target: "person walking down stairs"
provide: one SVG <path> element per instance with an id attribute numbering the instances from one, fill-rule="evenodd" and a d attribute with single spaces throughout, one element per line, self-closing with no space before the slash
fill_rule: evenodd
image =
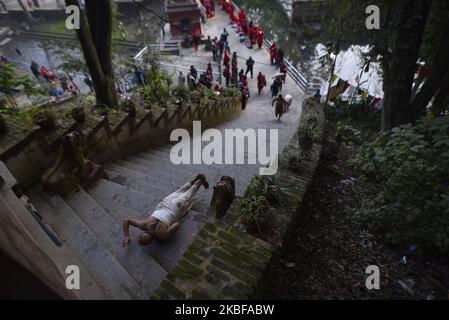
<path id="1" fill-rule="evenodd" d="M 137 220 L 130 218 L 124 219 L 123 224 L 124 237 L 123 246 L 129 245 L 130 241 L 129 227 L 132 226 L 138 228 L 143 231 L 139 237 L 138 242 L 141 246 L 147 246 L 151 244 L 155 238 L 162 242 L 167 240 L 175 233 L 179 230 L 181 220 L 188 212 L 194 204 L 196 194 L 203 185 L 207 189 L 209 185 L 205 176 L 201 173 L 192 181 L 185 184 L 179 189 L 165 198 L 162 202 L 158 204 L 151 216 L 144 220 Z"/>

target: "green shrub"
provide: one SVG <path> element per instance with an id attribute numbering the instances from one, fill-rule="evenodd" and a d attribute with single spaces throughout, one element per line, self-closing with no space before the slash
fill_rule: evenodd
<path id="1" fill-rule="evenodd" d="M 261 219 L 261 215 L 265 212 L 265 208 L 267 204 L 266 198 L 263 196 L 253 196 L 249 198 L 243 198 L 240 203 L 241 205 L 240 214 L 237 220 L 247 226 L 255 225 L 260 232 L 262 227 L 259 225 Z"/>
<path id="2" fill-rule="evenodd" d="M 302 160 L 303 160 L 299 152 L 295 151 L 289 151 L 282 160 L 281 164 L 281 168 L 289 170 L 295 173 L 299 173 L 301 170 L 302 164 Z"/>
<path id="3" fill-rule="evenodd" d="M 362 209 L 358 216 L 358 221 L 365 227 L 373 231 L 382 233 L 391 244 L 407 244 L 416 243 L 428 248 L 435 248 L 442 252 L 449 252 L 449 117 L 443 117 L 432 121 L 422 120 L 415 126 L 408 125 L 393 129 L 390 133 L 383 134 L 374 141 L 363 146 L 352 162 L 356 169 L 360 170 L 366 178 L 374 181 L 381 187 L 381 191 L 372 199 L 365 201 Z"/>
<path id="4" fill-rule="evenodd" d="M 347 123 L 353 122 L 358 124 L 362 128 L 372 130 L 376 132 L 380 131 L 381 125 L 381 112 L 377 111 L 371 106 L 364 104 L 349 104 L 340 102 L 335 106 L 331 106 L 327 105 L 325 108 L 326 118 L 330 120 L 342 120 Z"/>
<path id="5" fill-rule="evenodd" d="M 190 92 L 188 88 L 184 85 L 179 85 L 174 89 L 173 94 L 174 96 L 181 99 L 185 101 L 188 101 L 190 98 Z"/>

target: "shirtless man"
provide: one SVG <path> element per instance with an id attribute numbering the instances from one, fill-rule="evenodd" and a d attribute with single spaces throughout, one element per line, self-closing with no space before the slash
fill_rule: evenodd
<path id="1" fill-rule="evenodd" d="M 186 215 L 193 205 L 195 200 L 195 196 L 202 185 L 207 189 L 209 185 L 204 175 L 200 174 L 191 182 L 188 182 L 175 192 L 165 198 L 162 202 L 158 204 L 151 216 L 143 220 L 137 220 L 128 218 L 123 221 L 123 226 L 124 236 L 123 245 L 126 246 L 130 243 L 129 227 L 132 226 L 138 228 L 143 231 L 138 239 L 138 243 L 142 246 L 149 246 L 155 238 L 162 242 L 167 240 L 180 229 L 180 220 Z"/>

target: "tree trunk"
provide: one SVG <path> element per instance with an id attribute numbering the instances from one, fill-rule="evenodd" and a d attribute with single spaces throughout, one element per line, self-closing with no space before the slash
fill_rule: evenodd
<path id="1" fill-rule="evenodd" d="M 440 33 L 437 38 L 438 43 L 435 46 L 435 54 L 430 64 L 430 70 L 423 86 L 411 104 L 412 113 L 413 120 L 416 121 L 421 113 L 424 112 L 432 99 L 441 87 L 442 82 L 449 76 L 449 19 L 446 18 L 443 25 L 440 26 L 438 30 Z M 436 11 L 443 16 L 447 17 L 449 14 L 449 4 L 444 2 L 444 7 L 436 6 L 434 11 Z"/>
<path id="2" fill-rule="evenodd" d="M 112 24 L 112 16 L 110 0 L 86 0 L 86 12 L 81 11 L 80 20 L 80 29 L 76 30 L 92 80 L 96 94 L 97 103 L 105 104 L 110 107 L 114 107 L 118 105 L 118 98 L 115 89 L 115 85 L 114 74 L 112 65 L 111 50 Z M 66 5 L 78 5 L 78 0 L 66 0 Z"/>
<path id="3" fill-rule="evenodd" d="M 448 74 L 442 84 L 433 102 L 432 109 L 432 113 L 437 116 L 441 115 L 444 111 L 446 111 L 449 105 L 449 74 Z"/>
<path id="4" fill-rule="evenodd" d="M 384 82 L 383 84 L 385 96 L 383 113 L 382 118 L 382 130 L 387 131 L 393 128 L 413 121 L 413 114 L 410 105 L 413 81 L 416 69 L 416 64 L 418 60 L 423 35 L 429 14 L 431 1 L 425 0 L 417 2 L 412 0 L 400 1 L 400 7 L 394 15 L 394 28 L 396 32 L 388 53 L 382 57 L 382 65 L 384 73 Z"/>
<path id="5" fill-rule="evenodd" d="M 112 89 L 112 93 L 108 98 L 114 106 L 118 106 L 118 98 L 115 89 L 115 78 L 112 63 L 112 53 L 111 49 L 112 45 L 112 27 L 113 21 L 112 12 L 112 8 L 110 0 L 88 0 L 86 3 L 86 9 L 93 41 L 96 48 L 101 67 L 104 73 L 106 85 Z M 97 17 L 101 15 L 101 20 Z"/>

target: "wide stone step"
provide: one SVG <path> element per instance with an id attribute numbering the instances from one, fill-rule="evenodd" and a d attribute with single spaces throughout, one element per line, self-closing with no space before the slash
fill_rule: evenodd
<path id="1" fill-rule="evenodd" d="M 42 216 L 64 242 L 88 271 L 109 298 L 114 299 L 146 299 L 148 295 L 144 294 L 136 282 L 130 275 L 113 256 L 109 250 L 103 245 L 95 235 L 61 197 L 57 195 L 50 196 L 39 190 L 31 190 L 29 194 L 31 200 L 33 204 Z"/>
<path id="2" fill-rule="evenodd" d="M 132 177 L 132 174 L 124 173 L 119 173 L 111 170 L 107 170 L 110 181 L 125 187 L 129 189 L 145 193 L 151 198 L 148 199 L 156 199 L 157 204 L 167 196 L 177 190 L 179 187 L 172 186 L 168 187 L 160 184 L 156 182 L 154 183 L 150 183 L 146 180 L 137 176 Z M 201 190 L 198 194 L 193 208 L 201 212 L 207 212 L 207 207 L 210 202 L 212 194 L 210 191 L 212 189 L 206 190 Z"/>
<path id="3" fill-rule="evenodd" d="M 157 159 L 160 161 L 170 161 L 170 155 L 171 149 L 167 147 L 168 148 L 160 148 L 152 150 L 149 150 L 146 152 L 139 153 L 137 156 L 145 158 L 149 160 L 152 160 Z M 213 168 L 220 169 L 218 170 L 223 169 L 226 164 L 214 164 L 216 163 L 208 165 L 204 164 L 202 165 L 207 169 Z M 246 165 L 249 161 L 248 162 L 249 156 L 249 152 L 245 149 L 243 153 L 244 164 L 245 163 Z M 258 157 L 257 159 L 257 154 L 252 154 L 257 163 Z M 234 161 L 236 161 L 235 156 L 236 151 L 234 146 Z M 225 153 L 223 149 L 223 151 L 223 156 Z"/>
<path id="4" fill-rule="evenodd" d="M 259 172 L 260 165 L 215 165 L 206 165 L 177 165 L 177 170 L 183 170 L 186 180 L 199 173 L 205 174 L 212 187 L 223 176 L 227 175 L 233 177 L 236 181 L 236 195 L 241 197 L 244 193 L 249 183 Z M 148 174 L 152 175 L 156 175 L 162 172 L 165 173 L 170 171 L 170 167 L 166 167 L 150 168 L 146 169 Z M 211 189 L 199 194 L 199 199 L 206 199 L 204 200 L 208 205 L 212 197 L 213 188 L 209 188 Z M 157 162 L 151 153 L 147 152 L 138 154 L 141 157 L 145 157 L 148 163 L 153 163 Z M 143 161 L 139 161 L 140 165 L 143 167 L 146 163 Z M 163 160 L 159 161 L 163 163 Z"/>
<path id="5" fill-rule="evenodd" d="M 89 192 L 90 194 L 94 194 L 96 199 L 101 199 L 101 202 L 113 200 L 122 206 L 140 212 L 144 215 L 151 214 L 158 203 L 162 200 L 159 195 L 150 195 L 113 182 L 108 180 L 100 179 L 94 185 Z"/>
<path id="6" fill-rule="evenodd" d="M 167 170 L 160 166 L 155 165 L 153 168 L 145 167 L 144 165 L 133 162 L 129 159 L 124 160 L 119 160 L 115 161 L 116 164 L 139 173 L 169 182 L 169 183 L 177 185 L 181 185 L 185 182 L 183 176 L 170 174 Z"/>
<path id="7" fill-rule="evenodd" d="M 141 288 L 135 287 L 133 292 L 143 291 L 142 298 L 148 298 L 153 291 L 159 286 L 160 282 L 166 275 L 166 271 L 150 256 L 143 251 L 138 245 L 134 244 L 124 248 L 122 243 L 123 237 L 123 232 L 122 225 L 116 221 L 96 202 L 83 190 L 81 190 L 69 196 L 67 200 L 68 205 L 72 208 L 90 229 L 94 232 L 97 237 L 114 256 L 117 261 L 125 268 L 135 281 Z"/>
<path id="8" fill-rule="evenodd" d="M 178 178 L 183 175 L 186 182 L 187 181 L 193 178 L 200 173 L 205 174 L 209 181 L 210 182 L 215 182 L 216 177 L 223 173 L 227 172 L 228 176 L 233 170 L 232 166 L 228 165 L 220 165 L 214 164 L 210 165 L 202 164 L 182 164 L 178 165 L 172 164 L 168 156 L 164 158 L 160 155 L 158 155 L 151 150 L 151 151 L 140 153 L 128 159 L 132 162 L 146 168 L 147 172 L 152 172 L 157 171 L 157 173 L 165 174 L 168 178 L 173 177 Z"/>
<path id="9" fill-rule="evenodd" d="M 169 159 L 166 161 L 150 161 L 140 157 L 137 155 L 135 156 L 127 156 L 126 160 L 150 169 L 154 168 L 161 169 L 166 169 L 163 172 L 167 174 L 167 176 L 171 176 L 176 177 L 183 176 L 185 175 L 185 171 L 181 168 L 172 164 Z"/>
<path id="10" fill-rule="evenodd" d="M 161 265 L 168 271 L 172 269 L 191 243 L 203 225 L 207 222 L 208 218 L 205 214 L 192 210 L 182 220 L 180 230 L 174 236 L 164 243 L 155 242 L 146 248 L 142 248 L 145 252 L 153 257 Z M 118 186 L 106 180 L 98 182 L 95 187 L 88 192 L 110 215 L 117 223 L 121 223 L 124 219 L 129 217 L 137 219 L 144 219 L 150 215 L 152 211 L 148 212 L 141 210 L 142 205 L 133 205 L 132 208 L 123 205 L 121 201 L 114 196 L 115 193 L 123 193 L 124 189 L 122 186 Z M 136 193 L 132 196 L 134 201 L 146 201 L 145 195 Z M 134 228 L 130 229 L 135 233 L 130 233 L 134 240 L 138 237 L 139 231 Z M 109 191 L 113 188 L 116 192 L 112 193 Z"/>
<path id="11" fill-rule="evenodd" d="M 108 164 L 106 169 L 110 181 L 115 183 L 129 188 L 138 191 L 145 193 L 152 197 L 154 197 L 160 201 L 167 195 L 170 194 L 179 188 L 179 187 L 173 184 L 169 184 L 162 180 L 158 180 L 153 177 L 151 181 L 144 176 L 131 170 L 125 169 L 116 165 L 114 168 Z"/>
<path id="12" fill-rule="evenodd" d="M 207 165 L 203 164 L 199 165 L 193 164 L 182 164 L 178 165 L 172 164 L 168 158 L 164 159 L 152 153 L 144 152 L 146 153 L 140 153 L 135 156 L 135 158 L 139 158 L 139 160 L 132 160 L 143 166 L 150 168 L 149 172 L 156 170 L 159 172 L 167 174 L 170 178 L 174 173 L 177 177 L 184 176 L 185 181 L 191 180 L 198 174 L 204 174 L 210 181 L 208 182 L 214 182 L 214 180 L 217 175 L 218 171 L 222 171 L 224 168 L 224 166 L 218 165 Z"/>
<path id="13" fill-rule="evenodd" d="M 188 165 L 182 166 L 175 166 L 178 168 L 173 168 L 174 165 L 168 164 L 163 164 L 159 162 L 145 160 L 135 156 L 133 157 L 128 157 L 126 162 L 122 160 L 115 162 L 118 164 L 139 172 L 145 172 L 146 175 L 154 177 L 160 180 L 169 181 L 173 184 L 177 183 L 180 186 L 193 179 L 198 173 L 204 173 L 212 184 L 217 179 L 217 171 L 212 169 L 206 170 L 205 166 L 192 166 Z M 198 201 L 194 204 L 194 209 L 203 212 L 206 210 L 211 198 L 211 189 L 199 192 L 197 197 Z M 163 198 L 175 190 L 166 190 L 166 193 L 159 200 L 163 199 Z"/>

